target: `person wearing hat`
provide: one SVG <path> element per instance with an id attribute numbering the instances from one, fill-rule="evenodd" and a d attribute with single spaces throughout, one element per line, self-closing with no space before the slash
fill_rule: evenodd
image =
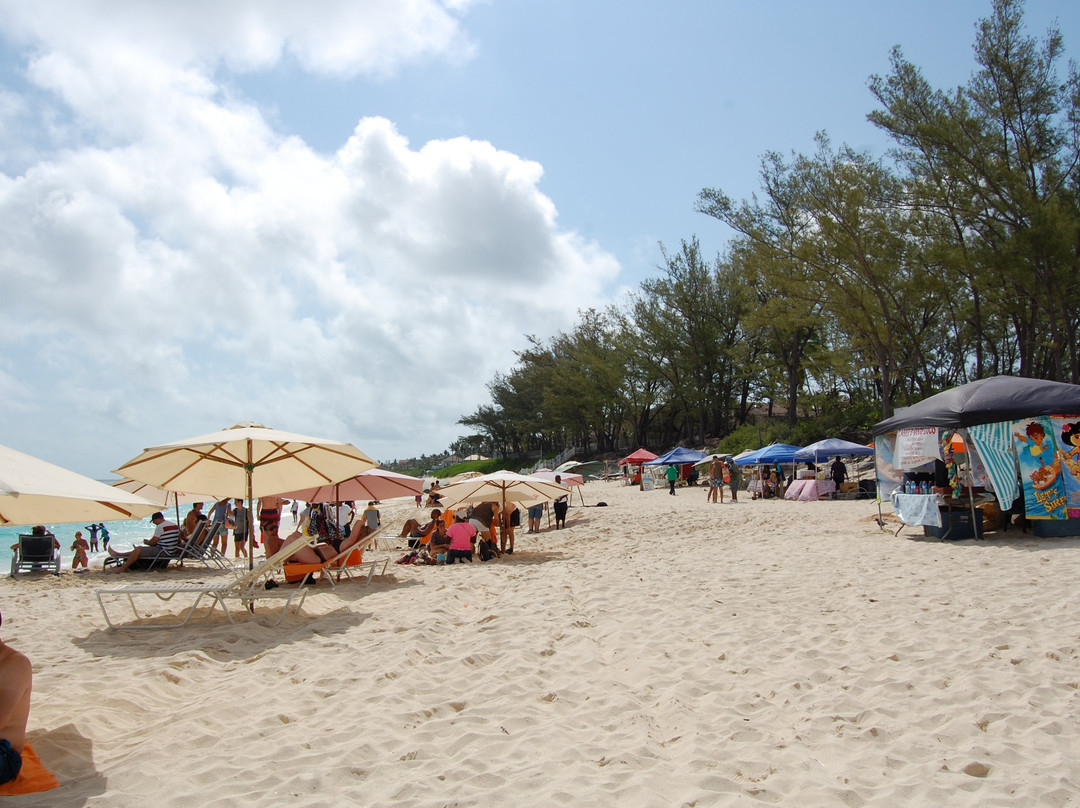
<path id="1" fill-rule="evenodd" d="M 166 520 L 162 512 L 156 512 L 152 515 L 151 520 L 155 526 L 155 531 L 152 537 L 143 541 L 143 545 L 137 545 L 130 551 L 126 553 L 111 548 L 107 549 L 111 557 L 125 559 L 124 563 L 114 571 L 121 572 L 128 570 L 137 561 L 141 558 L 155 558 L 163 556 L 174 558 L 178 555 L 180 530 L 177 525 Z"/>

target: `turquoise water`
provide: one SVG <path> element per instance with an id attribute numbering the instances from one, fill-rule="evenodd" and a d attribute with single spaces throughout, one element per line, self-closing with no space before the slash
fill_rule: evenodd
<path id="1" fill-rule="evenodd" d="M 142 520 L 109 521 L 104 523 L 110 534 L 110 546 L 121 550 L 128 549 L 153 535 L 155 525 L 147 518 Z M 89 544 L 90 539 L 89 532 L 84 526 L 77 524 L 45 525 L 45 527 L 56 536 L 61 545 L 62 569 L 69 570 L 73 554 L 69 548 L 74 540 L 75 531 L 80 529 Z M 12 557 L 11 545 L 17 544 L 19 534 L 28 534 L 31 530 L 31 526 L 0 527 L 0 574 L 6 574 L 10 569 Z M 95 556 L 104 556 L 104 550 L 100 545 L 99 533 L 99 554 L 90 553 L 91 565 L 93 567 Z"/>

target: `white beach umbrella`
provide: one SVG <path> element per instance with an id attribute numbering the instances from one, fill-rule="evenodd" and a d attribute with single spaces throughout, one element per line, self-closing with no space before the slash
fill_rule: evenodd
<path id="1" fill-rule="evenodd" d="M 250 511 L 256 498 L 345 480 L 378 464 L 350 443 L 286 432 L 244 422 L 216 433 L 185 439 L 149 448 L 117 469 L 116 473 L 171 491 L 214 491 L 218 497 L 246 498 Z M 249 566 L 254 562 L 249 554 Z"/>
<path id="2" fill-rule="evenodd" d="M 256 498 L 345 480 L 378 464 L 350 443 L 324 438 L 311 437 L 250 424 L 240 424 L 216 433 L 185 439 L 149 448 L 114 472 L 171 491 L 213 491 L 216 496 Z"/>
<path id="3" fill-rule="evenodd" d="M 552 482 L 507 471 L 499 471 L 443 487 L 439 491 L 446 502 L 453 503 L 494 501 L 499 502 L 504 510 L 506 504 L 512 502 L 521 505 L 535 504 L 568 495 L 568 489 Z"/>
<path id="4" fill-rule="evenodd" d="M 124 491 L 7 447 L 0 446 L 0 525 L 27 525 L 82 522 L 93 522 L 142 518 L 159 509 L 158 505 L 138 495 Z"/>

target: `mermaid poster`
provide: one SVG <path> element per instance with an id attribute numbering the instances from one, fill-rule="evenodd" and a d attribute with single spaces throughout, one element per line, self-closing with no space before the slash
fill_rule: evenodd
<path id="1" fill-rule="evenodd" d="M 1058 454 L 1053 426 L 1048 415 L 1014 421 L 1012 430 L 1014 446 L 1019 462 L 1021 480 L 1025 497 L 1026 515 L 1028 519 L 1067 519 L 1065 482 L 1062 473 L 1062 461 Z"/>
<path id="2" fill-rule="evenodd" d="M 1058 445 L 1057 454 L 1060 465 L 1061 476 L 1065 487 L 1069 518 L 1080 518 L 1080 414 L 1070 416 L 1051 416 L 1050 420 L 1053 433 Z"/>

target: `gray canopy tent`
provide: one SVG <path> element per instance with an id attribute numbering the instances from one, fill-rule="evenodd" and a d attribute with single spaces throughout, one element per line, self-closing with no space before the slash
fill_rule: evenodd
<path id="1" fill-rule="evenodd" d="M 979 380 L 947 390 L 927 398 L 895 415 L 876 424 L 872 429 L 875 437 L 904 429 L 919 427 L 938 427 L 959 432 L 965 441 L 969 442 L 968 427 L 1044 415 L 1080 413 L 1080 385 L 1037 379 L 1000 375 Z M 972 502 L 972 519 L 974 525 L 974 503 Z"/>

